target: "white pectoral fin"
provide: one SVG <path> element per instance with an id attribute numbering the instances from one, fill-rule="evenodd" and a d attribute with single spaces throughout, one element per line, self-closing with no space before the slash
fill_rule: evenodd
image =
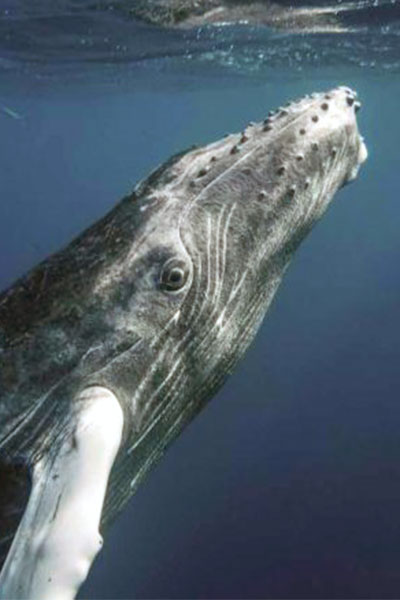
<path id="1" fill-rule="evenodd" d="M 90 567 L 102 544 L 99 527 L 103 504 L 110 472 L 121 442 L 123 426 L 123 413 L 120 405 L 114 394 L 105 388 L 92 386 L 84 390 L 77 400 L 74 421 L 70 430 L 55 455 L 50 452 L 34 467 L 32 490 L 29 501 L 0 576 L 0 599 L 61 600 L 70 600 L 74 598 L 80 586 L 86 578 Z"/>

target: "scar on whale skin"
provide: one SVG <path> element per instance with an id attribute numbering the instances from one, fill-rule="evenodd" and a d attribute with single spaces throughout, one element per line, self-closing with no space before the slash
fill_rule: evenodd
<path id="1" fill-rule="evenodd" d="M 0 295 L 0 476 L 0 549 L 6 557 L 0 576 L 0 598 L 71 600 L 84 580 L 108 527 L 174 438 L 215 393 L 243 355 L 257 331 L 297 247 L 325 211 L 337 190 L 355 178 L 368 153 L 355 121 L 359 105 L 353 90 L 342 87 L 293 102 L 268 117 L 268 131 L 263 120 L 211 144 L 175 155 L 143 181 L 107 215 Z"/>

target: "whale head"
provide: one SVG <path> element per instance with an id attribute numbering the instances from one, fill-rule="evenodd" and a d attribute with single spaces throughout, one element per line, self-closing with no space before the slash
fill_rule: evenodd
<path id="1" fill-rule="evenodd" d="M 296 248 L 327 208 L 337 190 L 354 179 L 368 152 L 358 130 L 356 116 L 360 104 L 352 90 L 342 87 L 294 102 L 270 114 L 264 121 L 250 124 L 241 132 L 175 157 L 138 186 L 132 204 L 140 222 L 132 242 L 119 262 L 111 265 L 107 277 L 103 272 L 97 283 L 96 293 L 109 299 L 116 289 L 123 302 L 108 311 L 109 325 L 122 333 L 131 327 L 138 342 L 123 360 L 123 366 L 112 366 L 105 380 L 100 382 L 116 389 L 128 416 L 126 445 L 114 474 L 115 481 L 108 498 L 108 511 L 112 514 L 137 485 L 152 463 L 160 457 L 168 443 L 215 392 L 246 350 L 262 320 Z M 128 477 L 129 483 L 118 499 L 112 490 L 125 487 L 116 482 Z"/>

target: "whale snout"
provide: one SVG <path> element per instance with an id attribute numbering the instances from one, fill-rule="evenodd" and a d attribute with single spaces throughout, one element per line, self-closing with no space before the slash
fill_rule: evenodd
<path id="1" fill-rule="evenodd" d="M 367 149 L 358 129 L 357 115 L 361 105 L 356 92 L 347 87 L 341 86 L 326 92 L 312 94 L 269 112 L 262 121 L 248 123 L 240 132 L 227 135 L 215 142 L 185 153 L 167 170 L 168 192 L 171 198 L 185 198 L 185 215 L 194 207 L 218 212 L 220 206 L 236 205 L 242 212 L 242 221 L 265 223 L 267 229 L 273 215 L 287 224 L 289 217 L 294 221 L 292 231 L 296 228 L 306 231 L 325 211 L 338 189 L 356 178 L 360 167 L 367 157 Z"/>
<path id="2" fill-rule="evenodd" d="M 275 131 L 281 166 L 278 172 L 292 188 L 312 190 L 312 195 L 331 198 L 335 190 L 355 179 L 362 164 L 366 160 L 368 153 L 363 139 L 358 131 L 357 114 L 362 106 L 356 92 L 349 87 L 341 86 L 327 92 L 313 94 L 279 109 L 269 116 L 267 126 L 272 135 Z M 309 203 L 308 194 L 301 196 L 304 202 Z"/>
<path id="3" fill-rule="evenodd" d="M 348 183 L 356 179 L 360 166 L 365 162 L 368 156 L 368 152 L 363 137 L 359 134 L 357 122 L 357 114 L 362 105 L 355 91 L 350 88 L 342 86 L 333 91 L 332 95 L 338 105 L 338 109 L 343 108 L 342 105 L 345 101 L 345 107 L 340 114 L 345 123 L 346 133 L 349 139 L 349 144 L 354 143 L 356 151 L 354 164 L 347 174 L 343 184 Z"/>
<path id="4" fill-rule="evenodd" d="M 361 107 L 361 103 L 355 91 L 348 87 L 341 86 L 323 95 L 322 101 L 320 105 L 321 110 L 327 112 L 331 111 L 330 118 L 327 123 L 327 126 L 332 128 L 332 131 L 339 130 L 342 134 L 344 146 L 343 158 L 345 158 L 345 151 L 347 147 L 350 160 L 354 159 L 354 164 L 348 173 L 344 183 L 355 179 L 359 168 L 365 161 L 368 155 L 367 149 L 363 139 L 359 134 L 357 122 L 357 114 Z"/>
<path id="5" fill-rule="evenodd" d="M 363 139 L 359 133 L 357 121 L 357 114 L 361 107 L 361 103 L 355 91 L 348 87 L 342 86 L 325 93 L 311 95 L 306 104 L 302 119 L 302 124 L 298 131 L 298 139 L 303 138 L 305 149 L 314 151 L 321 166 L 325 168 L 325 172 L 330 171 L 333 177 L 337 174 L 339 186 L 348 183 L 356 178 L 360 167 L 365 161 L 368 155 L 367 149 Z"/>
<path id="6" fill-rule="evenodd" d="M 361 106 L 357 93 L 348 87 L 342 86 L 326 92 L 312 94 L 270 112 L 263 121 L 249 124 L 241 133 L 228 135 L 222 140 L 191 152 L 181 162 L 176 174 L 178 182 L 187 181 L 191 189 L 196 195 L 215 186 L 236 188 L 243 187 L 243 195 L 249 198 L 249 186 L 265 190 L 267 197 L 271 197 L 270 190 L 285 187 L 301 189 L 311 189 L 311 179 L 315 182 L 315 187 L 322 186 L 322 181 L 337 189 L 355 178 L 361 164 L 367 159 L 367 149 L 358 131 L 357 114 Z"/>

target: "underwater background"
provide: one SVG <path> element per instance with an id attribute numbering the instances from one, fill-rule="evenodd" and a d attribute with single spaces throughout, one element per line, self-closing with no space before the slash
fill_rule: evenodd
<path id="1" fill-rule="evenodd" d="M 290 99 L 344 84 L 357 90 L 363 105 L 358 121 L 370 153 L 357 181 L 340 191 L 326 214 L 299 249 L 261 330 L 243 362 L 216 397 L 176 441 L 112 527 L 79 598 L 400 598 L 400 589 L 400 148 L 400 5 L 399 1 L 309 2 L 303 4 L 341 9 L 337 26 L 300 32 L 247 24 L 204 26 L 185 29 L 164 28 L 135 20 L 111 3 L 0 0 L 0 288 L 4 287 L 101 216 L 160 163 L 184 148 L 216 140 L 227 132 L 237 131 Z"/>

